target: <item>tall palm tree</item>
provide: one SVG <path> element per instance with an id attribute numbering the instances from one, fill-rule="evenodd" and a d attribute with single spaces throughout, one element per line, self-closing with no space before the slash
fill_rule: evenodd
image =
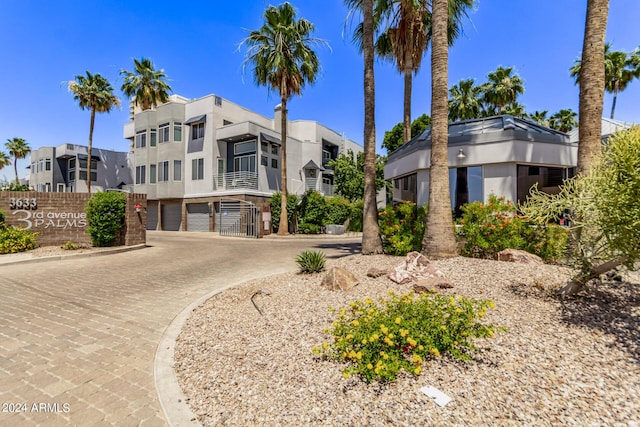
<path id="1" fill-rule="evenodd" d="M 577 173 L 587 173 L 601 154 L 601 127 L 605 82 L 605 63 L 604 59 L 605 45 L 605 38 L 608 14 L 609 0 L 588 0 L 581 64 L 579 76 L 580 97 L 579 104 L 579 137 Z"/>
<path id="2" fill-rule="evenodd" d="M 548 127 L 549 125 L 548 110 L 543 110 L 541 111 L 537 110 L 527 116 L 535 122 L 542 126 Z"/>
<path id="3" fill-rule="evenodd" d="M 76 75 L 74 81 L 69 82 L 68 89 L 73 95 L 74 100 L 77 101 L 82 110 L 89 109 L 91 113 L 90 120 L 90 126 L 88 143 L 87 176 L 87 192 L 91 193 L 91 174 L 92 142 L 96 112 L 101 113 L 108 113 L 115 107 L 120 107 L 120 101 L 113 93 L 113 88 L 107 79 L 97 73 L 92 75 L 88 70 L 85 75 Z"/>
<path id="4" fill-rule="evenodd" d="M 492 106 L 496 107 L 498 116 L 502 114 L 502 110 L 506 105 L 517 102 L 517 95 L 524 93 L 524 87 L 522 79 L 518 75 L 514 73 L 514 67 L 503 67 L 499 66 L 495 71 L 488 73 L 488 82 L 483 86 L 485 95 L 485 101 Z"/>
<path id="5" fill-rule="evenodd" d="M 122 69 L 119 74 L 123 77 L 123 82 L 121 89 L 126 96 L 131 99 L 134 106 L 139 106 L 143 111 L 148 110 L 168 101 L 170 92 L 173 90 L 166 81 L 167 79 L 163 69 L 156 70 L 152 60 L 144 57 L 139 60 L 134 58 L 134 69 L 132 72 Z"/>
<path id="6" fill-rule="evenodd" d="M 422 245 L 422 252 L 427 256 L 433 258 L 443 258 L 455 256 L 456 252 L 456 242 L 454 232 L 449 189 L 448 154 L 448 49 L 447 33 L 448 11 L 448 0 L 432 0 L 432 89 L 431 112 L 431 152 L 429 178 L 429 204 L 425 230 Z"/>
<path id="7" fill-rule="evenodd" d="M 449 90 L 449 121 L 467 120 L 479 117 L 482 109 L 482 87 L 475 85 L 474 79 L 462 79 L 457 84 L 452 86 Z"/>
<path id="8" fill-rule="evenodd" d="M 613 94 L 612 108 L 610 116 L 612 120 L 614 117 L 618 93 L 625 90 L 633 80 L 640 77 L 640 54 L 637 50 L 629 53 L 622 51 L 612 51 L 612 43 L 606 43 L 604 49 L 605 83 L 605 91 Z M 570 70 L 570 74 L 575 80 L 578 85 L 582 59 L 577 59 Z"/>
<path id="9" fill-rule="evenodd" d="M 31 149 L 27 142 L 21 138 L 15 137 L 11 139 L 7 139 L 5 145 L 8 150 L 10 155 L 14 156 L 14 167 L 16 179 L 16 185 L 20 185 L 17 166 L 17 160 L 24 158 L 31 152 Z"/>
<path id="10" fill-rule="evenodd" d="M 307 83 L 313 84 L 317 77 L 320 65 L 318 58 L 311 46 L 327 43 L 323 40 L 311 37 L 315 26 L 309 21 L 303 18 L 296 20 L 296 12 L 293 6 L 287 2 L 277 6 L 269 6 L 264 13 L 264 23 L 262 27 L 251 32 L 242 42 L 247 48 L 245 64 L 252 64 L 254 71 L 254 79 L 257 85 L 268 86 L 269 90 L 279 91 L 281 102 L 281 213 L 278 235 L 288 235 L 287 194 L 286 142 L 287 134 L 287 101 L 294 95 L 300 95 L 302 90 Z"/>
<path id="11" fill-rule="evenodd" d="M 566 133 L 578 126 L 578 122 L 576 120 L 577 113 L 570 109 L 561 109 L 556 113 L 551 116 L 549 120 L 549 127 Z"/>

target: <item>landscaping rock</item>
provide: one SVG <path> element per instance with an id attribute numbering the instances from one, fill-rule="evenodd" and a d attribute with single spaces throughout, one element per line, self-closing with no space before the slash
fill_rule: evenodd
<path id="1" fill-rule="evenodd" d="M 324 277 L 322 281 L 321 285 L 333 291 L 347 291 L 358 285 L 358 281 L 356 277 L 349 271 L 343 268 L 339 267 L 335 267 L 330 269 Z"/>
<path id="2" fill-rule="evenodd" d="M 538 256 L 522 250 L 510 249 L 506 249 L 498 253 L 498 260 L 501 261 L 520 263 L 527 264 L 544 264 L 544 261 Z"/>
<path id="3" fill-rule="evenodd" d="M 417 252 L 410 252 L 403 263 L 395 267 L 387 276 L 391 280 L 399 284 L 404 284 L 416 281 L 421 278 L 434 277 L 444 277 L 444 274 L 433 266 L 429 260 L 423 255 Z"/>
<path id="4" fill-rule="evenodd" d="M 368 270 L 366 274 L 368 277 L 377 278 L 383 276 L 387 274 L 387 270 L 383 270 L 378 268 L 373 267 Z"/>
<path id="5" fill-rule="evenodd" d="M 425 278 L 421 278 L 417 280 L 414 286 L 414 291 L 416 287 L 424 288 L 432 290 L 437 289 L 449 289 L 454 287 L 447 279 L 440 277 L 427 277 Z"/>

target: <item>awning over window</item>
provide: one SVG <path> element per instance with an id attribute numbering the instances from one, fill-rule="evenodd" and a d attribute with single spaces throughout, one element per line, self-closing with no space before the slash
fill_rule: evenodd
<path id="1" fill-rule="evenodd" d="M 311 160 L 302 168 L 305 169 L 314 169 L 323 171 L 326 169 L 322 167 L 317 165 L 313 160 Z"/>
<path id="2" fill-rule="evenodd" d="M 81 153 L 77 154 L 77 158 L 81 160 L 86 160 L 88 159 L 88 155 L 86 154 L 79 154 Z M 99 156 L 92 155 L 92 160 L 99 161 L 101 160 Z"/>
<path id="3" fill-rule="evenodd" d="M 277 138 L 270 135 L 264 133 L 260 133 L 261 141 L 266 141 L 271 142 L 271 143 L 280 145 L 281 144 L 281 140 Z"/>
<path id="4" fill-rule="evenodd" d="M 206 115 L 199 115 L 201 116 L 196 116 L 188 119 L 184 124 L 187 125 L 194 124 L 192 123 L 206 122 Z"/>

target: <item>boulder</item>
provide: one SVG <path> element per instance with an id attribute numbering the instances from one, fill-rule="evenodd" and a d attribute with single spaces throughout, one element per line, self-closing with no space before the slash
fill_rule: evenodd
<path id="1" fill-rule="evenodd" d="M 433 266 L 429 260 L 423 255 L 417 252 L 410 252 L 403 263 L 395 267 L 387 276 L 391 280 L 399 284 L 404 284 L 416 281 L 417 279 L 429 277 L 444 277 L 444 274 Z"/>
<path id="2" fill-rule="evenodd" d="M 358 281 L 354 274 L 344 268 L 338 267 L 332 267 L 323 278 L 321 285 L 333 291 L 347 291 L 358 285 Z"/>
<path id="3" fill-rule="evenodd" d="M 544 264 L 544 261 L 538 256 L 522 250 L 510 249 L 506 249 L 498 253 L 498 260 L 502 261 L 519 263 L 528 264 Z"/>
<path id="4" fill-rule="evenodd" d="M 366 274 L 368 277 L 377 278 L 383 276 L 387 274 L 387 271 L 385 270 L 379 269 L 374 267 L 374 268 L 369 269 Z"/>

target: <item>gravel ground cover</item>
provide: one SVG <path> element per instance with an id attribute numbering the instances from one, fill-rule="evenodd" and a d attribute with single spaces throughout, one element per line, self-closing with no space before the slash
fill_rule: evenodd
<path id="1" fill-rule="evenodd" d="M 331 292 L 319 286 L 323 275 L 285 274 L 251 282 L 217 295 L 193 311 L 177 340 L 174 370 L 192 409 L 203 425 L 256 426 L 459 426 L 514 425 L 637 426 L 640 421 L 640 298 L 637 276 L 618 282 L 605 282 L 591 288 L 586 297 L 562 302 L 551 297 L 549 290 L 570 277 L 570 270 L 556 266 L 516 264 L 459 257 L 434 263 L 455 287 L 440 292 L 494 301 L 497 308 L 486 313 L 486 321 L 508 328 L 493 339 L 479 342 L 479 351 L 471 362 L 461 362 L 442 357 L 427 364 L 419 377 L 403 374 L 391 384 L 365 383 L 357 378 L 342 378 L 342 364 L 314 357 L 310 348 L 332 338 L 322 331 L 335 320 L 327 307 L 342 308 L 355 299 L 383 297 L 389 289 L 399 294 L 409 291 L 411 285 L 398 286 L 385 277 L 374 279 L 365 276 L 370 267 L 389 269 L 403 261 L 397 257 L 356 255 L 327 262 L 329 266 L 342 266 L 356 274 L 361 284 L 349 292 Z M 421 387 L 432 385 L 454 399 L 446 407 L 439 407 L 420 391 Z M 258 290 L 268 290 L 271 295 L 257 295 L 254 299 L 264 315 L 259 314 L 250 301 L 251 295 Z"/>

